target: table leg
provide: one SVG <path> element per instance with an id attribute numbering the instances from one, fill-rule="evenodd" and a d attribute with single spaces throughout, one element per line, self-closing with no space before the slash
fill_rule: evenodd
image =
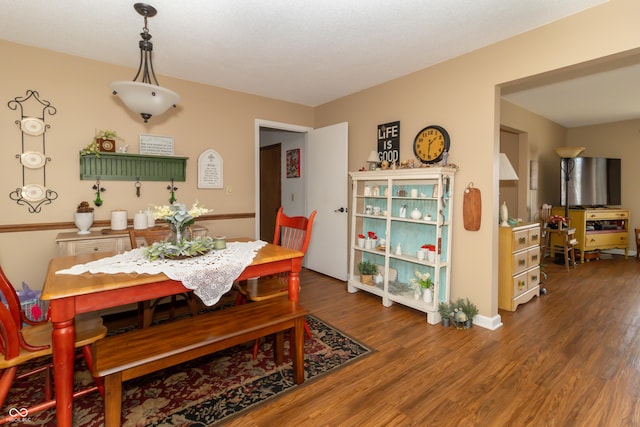
<path id="1" fill-rule="evenodd" d="M 72 407 L 74 363 L 75 331 L 74 322 L 72 318 L 71 320 L 53 323 L 52 339 L 53 349 L 54 376 L 56 400 L 56 409 L 57 425 L 60 427 L 72 427 Z"/>
<path id="2" fill-rule="evenodd" d="M 302 258 L 296 258 L 291 260 L 292 266 L 289 276 L 288 283 L 288 291 L 290 301 L 299 302 L 299 294 L 300 284 L 299 273 L 301 269 Z"/>

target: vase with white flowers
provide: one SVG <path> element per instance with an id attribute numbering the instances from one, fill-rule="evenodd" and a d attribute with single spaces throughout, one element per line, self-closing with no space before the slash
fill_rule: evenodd
<path id="1" fill-rule="evenodd" d="M 148 259 L 153 260 L 159 258 L 167 258 L 171 259 L 191 257 L 205 254 L 214 248 L 214 240 L 210 237 L 201 237 L 191 238 L 190 226 L 194 224 L 196 218 L 211 211 L 200 205 L 196 201 L 188 211 L 184 204 L 174 203 L 170 205 L 158 206 L 152 206 L 153 217 L 158 220 L 162 220 L 168 223 L 172 233 L 170 237 L 165 241 L 161 242 L 156 242 L 145 249 L 145 255 Z"/>
<path id="2" fill-rule="evenodd" d="M 433 301 L 432 281 L 428 272 L 423 273 L 416 270 L 415 273 L 415 277 L 410 279 L 410 282 L 416 290 L 422 287 L 422 291 L 423 301 L 426 303 L 431 304 Z"/>

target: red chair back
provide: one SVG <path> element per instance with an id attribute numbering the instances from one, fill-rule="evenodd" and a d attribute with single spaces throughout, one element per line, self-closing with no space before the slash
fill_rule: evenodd
<path id="1" fill-rule="evenodd" d="M 283 213 L 283 207 L 280 207 L 277 213 L 274 235 L 273 244 L 282 246 L 288 248 L 298 250 L 306 254 L 307 249 L 311 238 L 313 224 L 317 211 L 314 210 L 308 218 L 301 216 L 290 217 Z"/>

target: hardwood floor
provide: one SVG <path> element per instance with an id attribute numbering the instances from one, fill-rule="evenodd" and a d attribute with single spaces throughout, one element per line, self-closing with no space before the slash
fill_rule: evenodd
<path id="1" fill-rule="evenodd" d="M 307 383 L 279 398 L 225 424 L 229 426 L 620 426 L 640 426 L 640 286 L 640 261 L 616 257 L 585 263 L 566 273 L 563 266 L 548 264 L 547 294 L 533 300 L 513 313 L 500 311 L 504 325 L 494 332 L 476 326 L 466 331 L 427 325 L 423 314 L 401 306 L 383 307 L 379 298 L 363 292 L 348 294 L 345 283 L 308 271 L 302 273 L 301 303 L 315 315 L 376 350 L 374 354 L 335 373 Z"/>

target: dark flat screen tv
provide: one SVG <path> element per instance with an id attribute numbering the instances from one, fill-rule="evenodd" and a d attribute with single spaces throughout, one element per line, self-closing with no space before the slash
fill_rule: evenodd
<path id="1" fill-rule="evenodd" d="M 600 207 L 621 205 L 621 159 L 596 157 L 578 157 L 569 160 L 568 169 L 570 178 L 569 182 L 568 205 L 572 207 Z M 565 206 L 566 179 L 564 167 L 561 162 L 561 205 Z"/>

